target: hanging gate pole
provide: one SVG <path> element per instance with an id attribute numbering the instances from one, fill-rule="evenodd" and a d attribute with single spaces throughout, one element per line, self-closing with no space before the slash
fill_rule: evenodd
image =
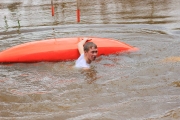
<path id="1" fill-rule="evenodd" d="M 52 16 L 54 16 L 54 9 L 53 0 L 51 0 L 51 6 Z"/>
<path id="2" fill-rule="evenodd" d="M 77 12 L 76 10 L 77 14 L 77 22 L 80 22 L 80 13 L 79 4 L 79 0 L 77 0 Z"/>

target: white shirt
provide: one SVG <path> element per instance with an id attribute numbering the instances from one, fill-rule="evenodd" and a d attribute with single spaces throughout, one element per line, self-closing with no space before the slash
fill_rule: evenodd
<path id="1" fill-rule="evenodd" d="M 87 63 L 84 57 L 84 54 L 81 54 L 79 58 L 77 60 L 75 64 L 75 67 L 80 68 L 90 68 L 90 64 Z"/>

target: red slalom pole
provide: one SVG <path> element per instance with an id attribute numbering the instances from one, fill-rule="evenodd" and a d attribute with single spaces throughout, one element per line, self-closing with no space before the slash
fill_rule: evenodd
<path id="1" fill-rule="evenodd" d="M 79 0 L 77 0 L 77 12 L 76 10 L 77 17 L 77 22 L 80 22 L 80 13 L 79 4 Z"/>
<path id="2" fill-rule="evenodd" d="M 77 9 L 77 22 L 80 22 L 80 11 L 81 10 Z"/>
<path id="3" fill-rule="evenodd" d="M 51 0 L 51 6 L 52 16 L 54 16 L 54 9 L 53 0 Z"/>

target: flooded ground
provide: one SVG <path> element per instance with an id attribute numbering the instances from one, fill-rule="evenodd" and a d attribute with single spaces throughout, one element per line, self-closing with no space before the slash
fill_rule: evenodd
<path id="1" fill-rule="evenodd" d="M 92 64 L 93 68 L 87 71 L 72 69 L 71 67 L 75 61 L 49 63 L 51 62 L 30 63 L 4 64 L 0 64 L 0 119 L 3 120 L 68 120 L 144 120 L 176 120 L 180 119 L 180 49 L 180 6 L 180 0 L 111 0 L 80 0 L 81 18 L 80 24 L 76 22 L 76 0 L 54 0 L 55 8 L 55 16 L 51 17 L 51 0 L 17 0 L 14 2 L 11 0 L 1 0 L 0 5 L 0 51 L 16 45 L 28 42 L 52 38 L 72 37 L 83 36 L 89 36 L 111 38 L 119 40 L 137 47 L 141 50 L 134 53 L 125 53 L 117 55 L 101 56 Z"/>

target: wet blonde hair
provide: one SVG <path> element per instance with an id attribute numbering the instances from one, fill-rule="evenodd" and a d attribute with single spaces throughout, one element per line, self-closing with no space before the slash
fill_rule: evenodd
<path id="1" fill-rule="evenodd" d="M 84 51 L 86 52 L 90 51 L 88 50 L 92 48 L 92 47 L 97 48 L 97 45 L 95 43 L 91 42 L 86 42 L 84 45 Z"/>

